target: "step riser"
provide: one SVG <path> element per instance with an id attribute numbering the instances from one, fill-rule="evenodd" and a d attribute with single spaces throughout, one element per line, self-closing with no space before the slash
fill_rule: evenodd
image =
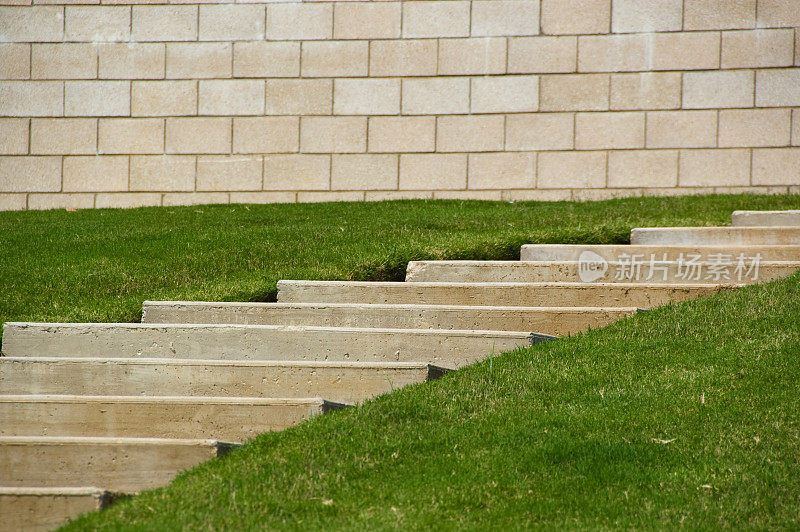
<path id="1" fill-rule="evenodd" d="M 428 367 L 394 368 L 327 367 L 323 366 L 296 367 L 178 364 L 165 360 L 158 363 L 146 363 L 108 359 L 100 361 L 87 361 L 63 359 L 40 361 L 23 358 L 14 359 L 0 358 L 0 390 L 7 394 L 96 395 L 154 396 L 259 397 L 303 398 L 320 396 L 335 402 L 353 403 L 412 384 L 429 380 Z"/>
<path id="2" fill-rule="evenodd" d="M 529 334 L 505 332 L 425 331 L 394 331 L 375 329 L 289 329 L 264 326 L 194 326 L 190 325 L 156 326 L 124 324 L 52 324 L 34 325 L 6 323 L 4 327 L 3 351 L 6 356 L 32 356 L 41 357 L 70 356 L 85 357 L 250 360 L 339 361 L 378 362 L 408 362 L 427 363 L 450 368 L 468 364 L 486 357 L 491 351 L 502 352 L 530 344 Z"/>
<path id="3" fill-rule="evenodd" d="M 599 255 L 609 262 L 619 261 L 622 255 L 637 255 L 648 261 L 652 257 L 657 260 L 677 261 L 682 253 L 687 261 L 693 255 L 700 255 L 700 260 L 707 261 L 713 254 L 721 254 L 730 255 L 735 259 L 742 253 L 747 259 L 760 255 L 762 261 L 800 261 L 800 246 L 672 246 L 650 245 L 639 246 L 617 245 L 575 245 L 546 244 L 542 245 L 524 245 L 521 249 L 521 261 L 579 261 L 583 252 L 591 252 Z M 668 254 L 664 260 L 664 253 Z"/>
<path id="4" fill-rule="evenodd" d="M 209 438 L 231 441 L 245 441 L 263 432 L 282 430 L 322 413 L 322 403 L 268 405 L 250 404 L 212 404 L 169 402 L 163 403 L 150 401 L 138 403 L 115 401 L 11 401 L 0 397 L 0 436 L 102 437 L 133 437 L 190 439 Z"/>
<path id="5" fill-rule="evenodd" d="M 401 306 L 394 308 L 387 306 L 336 306 L 314 305 L 319 313 L 302 308 L 300 312 L 294 312 L 297 306 L 282 304 L 225 304 L 199 303 L 145 303 L 143 319 L 144 323 L 207 323 L 265 325 L 283 324 L 287 325 L 390 328 L 404 329 L 419 328 L 469 330 L 535 331 L 550 335 L 561 336 L 607 325 L 634 312 L 629 309 L 622 310 L 610 309 L 561 310 L 481 307 L 427 307 L 420 305 Z"/>
<path id="6" fill-rule="evenodd" d="M 785 227 L 792 226 L 796 227 L 800 226 L 800 210 L 793 210 L 791 211 L 735 211 L 732 216 L 732 222 L 733 226 L 745 227 L 752 226 L 780 226 Z"/>
<path id="7" fill-rule="evenodd" d="M 0 493 L 0 514 L 3 519 L 2 530 L 33 532 L 47 532 L 55 529 L 64 524 L 70 519 L 74 519 L 82 514 L 98 510 L 106 507 L 109 497 L 103 492 L 79 494 L 39 493 L 25 493 L 21 489 L 19 493 Z"/>
<path id="8" fill-rule="evenodd" d="M 0 440 L 0 485 L 11 487 L 64 487 L 101 486 L 110 491 L 130 493 L 162 486 L 170 482 L 178 473 L 230 450 L 230 446 L 210 444 L 185 444 L 178 441 L 167 441 L 157 444 L 145 443 L 111 443 L 107 444 L 30 442 L 13 444 Z"/>
<path id="9" fill-rule="evenodd" d="M 717 227 L 713 228 L 643 228 L 631 230 L 631 245 L 729 245 L 733 246 L 746 245 L 800 245 L 800 227 L 769 227 L 765 228 L 757 227 Z"/>
<path id="10" fill-rule="evenodd" d="M 384 283 L 311 284 L 279 282 L 279 299 L 288 302 L 302 302 L 397 303 L 444 304 L 453 303 L 465 305 L 542 306 L 573 307 L 579 306 L 652 308 L 674 301 L 680 301 L 717 292 L 723 288 L 711 285 L 688 288 L 668 285 L 657 286 L 597 285 L 592 284 L 563 286 L 520 285 L 472 285 L 462 286 L 450 284 L 406 283 Z"/>
<path id="11" fill-rule="evenodd" d="M 694 283 L 707 283 L 712 284 L 730 282 L 739 284 L 743 283 L 764 282 L 785 278 L 800 269 L 800 263 L 777 264 L 773 263 L 759 263 L 758 272 L 750 271 L 751 261 L 745 261 L 738 270 L 735 259 L 726 259 L 724 270 L 719 270 L 719 274 L 710 273 L 712 265 L 705 262 L 699 269 L 676 263 L 651 263 L 638 258 L 635 263 L 604 263 L 604 271 L 597 271 L 598 278 L 593 270 L 581 272 L 581 262 L 460 261 L 443 261 L 411 262 L 408 267 L 406 282 L 599 282 L 607 283 L 622 282 L 639 282 L 673 284 Z"/>

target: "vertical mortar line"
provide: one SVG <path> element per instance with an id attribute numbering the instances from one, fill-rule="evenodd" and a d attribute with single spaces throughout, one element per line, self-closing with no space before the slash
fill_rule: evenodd
<path id="1" fill-rule="evenodd" d="M 503 150 L 504 152 L 508 150 L 507 145 L 507 121 L 508 115 L 504 113 L 503 118 Z"/>
<path id="2" fill-rule="evenodd" d="M 749 150 L 749 182 L 750 186 L 753 186 L 753 155 L 754 151 L 752 147 Z"/>
<path id="3" fill-rule="evenodd" d="M 544 0 L 540 0 L 539 2 L 539 6 L 538 35 L 542 35 L 543 31 L 542 22 L 543 4 Z"/>
<path id="4" fill-rule="evenodd" d="M 472 36 L 473 22 L 473 1 L 471 0 L 469 2 L 469 17 L 468 30 L 467 37 Z"/>
<path id="5" fill-rule="evenodd" d="M 470 154 L 468 153 L 463 154 L 466 158 L 466 172 L 465 181 L 466 185 L 465 186 L 465 190 L 469 190 L 470 189 L 469 176 L 469 170 Z"/>
<path id="6" fill-rule="evenodd" d="M 572 113 L 573 117 L 573 135 L 572 150 L 576 150 L 576 145 L 577 145 L 576 141 L 577 135 L 577 112 L 573 111 Z"/>
<path id="7" fill-rule="evenodd" d="M 681 17 L 681 31 L 685 31 L 685 1 L 687 0 L 682 0 Z"/>
<path id="8" fill-rule="evenodd" d="M 131 190 L 131 155 L 129 154 L 127 155 L 128 169 L 128 180 L 127 191 L 130 192 Z"/>
<path id="9" fill-rule="evenodd" d="M 372 41 L 371 40 L 367 40 L 367 73 L 366 77 L 369 78 L 371 75 L 371 45 Z"/>
<path id="10" fill-rule="evenodd" d="M 265 190 L 265 155 L 260 155 L 261 161 L 261 185 L 260 190 L 263 191 Z"/>
<path id="11" fill-rule="evenodd" d="M 680 187 L 681 179 L 680 180 L 681 154 L 682 149 L 677 149 L 677 158 L 676 179 L 676 187 Z"/>
<path id="12" fill-rule="evenodd" d="M 605 153 L 605 188 L 608 188 L 609 178 L 608 180 L 609 170 L 609 162 L 611 150 L 606 150 Z"/>
<path id="13" fill-rule="evenodd" d="M 793 146 L 794 140 L 793 136 L 794 130 L 793 132 L 794 126 L 794 113 L 792 109 L 789 109 L 789 119 L 790 117 L 789 126 L 789 142 L 788 146 Z"/>
<path id="14" fill-rule="evenodd" d="M 163 79 L 167 80 L 167 45 L 168 44 L 164 43 L 164 68 Z M 99 65 L 98 67 L 98 76 L 99 74 Z"/>
<path id="15" fill-rule="evenodd" d="M 396 186 L 396 190 L 400 191 L 400 161 L 401 155 L 402 154 L 398 153 L 396 154 L 397 160 L 397 171 Z"/>
<path id="16" fill-rule="evenodd" d="M 197 187 L 199 168 L 199 157 L 200 156 L 197 155 L 193 156 L 194 162 L 194 186 L 193 190 L 196 192 L 197 191 Z"/>
<path id="17" fill-rule="evenodd" d="M 719 31 L 719 50 L 718 65 L 718 69 L 722 70 L 722 65 L 723 37 L 723 31 Z"/>
<path id="18" fill-rule="evenodd" d="M 440 52 L 440 40 L 438 37 L 436 40 L 436 52 L 435 71 L 435 75 L 438 76 L 439 74 Z"/>
<path id="19" fill-rule="evenodd" d="M 510 50 L 511 38 L 506 36 L 505 41 L 505 69 L 504 73 L 507 74 L 509 73 L 509 60 Z"/>
<path id="20" fill-rule="evenodd" d="M 32 118 L 28 118 L 27 147 L 27 155 L 31 155 L 32 128 Z M 791 123 L 790 126 L 791 128 Z"/>
<path id="21" fill-rule="evenodd" d="M 720 147 L 719 141 L 720 121 L 720 109 L 716 109 L 716 122 L 715 147 L 718 148 Z"/>
<path id="22" fill-rule="evenodd" d="M 32 76 L 32 70 L 33 60 L 32 58 L 33 44 L 31 43 L 28 44 L 29 52 L 29 79 L 33 79 Z"/>
<path id="23" fill-rule="evenodd" d="M 328 170 L 329 178 L 329 191 L 332 191 L 332 172 L 333 160 L 332 162 L 333 154 L 331 153 L 328 154 L 329 160 L 329 172 Z"/>

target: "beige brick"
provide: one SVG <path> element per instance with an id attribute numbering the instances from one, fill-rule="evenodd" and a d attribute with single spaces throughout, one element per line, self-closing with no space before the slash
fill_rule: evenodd
<path id="1" fill-rule="evenodd" d="M 162 201 L 161 194 L 155 193 L 98 193 L 95 198 L 95 208 L 132 208 L 152 206 L 160 206 Z"/>
<path id="2" fill-rule="evenodd" d="M 27 201 L 28 195 L 23 193 L 21 194 L 6 194 L 0 193 L 0 211 L 10 211 L 25 210 L 27 207 Z"/>
<path id="3" fill-rule="evenodd" d="M 197 110 L 197 82 L 190 80 L 184 81 L 133 81 L 132 86 L 132 97 L 131 108 L 133 116 L 155 116 L 188 115 L 195 114 Z"/>
<path id="4" fill-rule="evenodd" d="M 711 147 L 716 146 L 717 119 L 717 111 L 657 111 L 647 113 L 646 147 L 651 148 L 694 148 Z"/>
<path id="5" fill-rule="evenodd" d="M 330 156 L 324 155 L 292 154 L 288 155 L 270 155 L 264 156 L 264 190 L 328 190 L 330 186 Z"/>
<path id="6" fill-rule="evenodd" d="M 652 70 L 677 70 L 714 69 L 719 67 L 720 45 L 719 32 L 687 32 L 685 33 L 669 33 L 657 34 L 652 37 Z"/>
<path id="7" fill-rule="evenodd" d="M 13 154 L 26 154 L 28 151 L 29 129 L 29 120 L 20 118 L 2 118 L 0 121 L 0 154 L 12 155 Z"/>
<path id="8" fill-rule="evenodd" d="M 261 190 L 263 173 L 261 156 L 199 156 L 197 162 L 197 191 Z"/>
<path id="9" fill-rule="evenodd" d="M 456 114 L 469 112 L 469 78 L 412 78 L 403 80 L 402 87 L 402 113 L 407 114 Z"/>
<path id="10" fill-rule="evenodd" d="M 721 71 L 717 72 L 686 72 L 683 77 L 683 108 L 716 108 L 749 107 L 754 105 L 754 73 L 750 71 Z"/>
<path id="11" fill-rule="evenodd" d="M 333 202 L 344 202 L 363 201 L 364 196 L 364 192 L 350 191 L 318 192 L 304 192 L 302 191 L 297 193 L 297 199 L 298 203 L 310 203 Z"/>
<path id="12" fill-rule="evenodd" d="M 531 188 L 535 186 L 536 177 L 535 173 L 536 157 L 534 153 L 471 153 L 469 157 L 468 185 L 470 189 L 497 189 L 520 188 Z"/>
<path id="13" fill-rule="evenodd" d="M 480 151 L 502 151 L 504 147 L 504 115 L 488 115 L 478 116 L 442 116 L 437 118 L 437 151 L 443 152 Z"/>
<path id="14" fill-rule="evenodd" d="M 1 6 L 0 11 L 0 41 L 7 42 L 53 42 L 62 41 L 64 36 L 63 29 L 63 8 L 59 6 Z"/>
<path id="15" fill-rule="evenodd" d="M 89 79 L 97 77 L 97 49 L 94 44 L 80 43 L 60 43 L 56 44 L 33 44 L 31 51 L 31 77 L 35 79 Z"/>
<path id="16" fill-rule="evenodd" d="M 472 23 L 471 34 L 475 36 L 490 36 L 535 35 L 539 33 L 539 20 L 540 4 L 539 0 L 475 0 L 472 4 L 471 19 Z"/>
<path id="17" fill-rule="evenodd" d="M 800 27 L 800 7 L 795 0 L 758 0 L 758 27 Z"/>
<path id="18" fill-rule="evenodd" d="M 366 151 L 367 133 L 367 119 L 363 117 L 302 117 L 300 125 L 300 151 L 308 153 L 357 153 Z"/>
<path id="19" fill-rule="evenodd" d="M 229 195 L 231 204 L 237 203 L 256 204 L 291 203 L 296 203 L 296 192 L 231 192 Z"/>
<path id="20" fill-rule="evenodd" d="M 123 191 L 128 190 L 129 176 L 128 156 L 73 156 L 63 158 L 63 192 L 92 192 Z"/>
<path id="21" fill-rule="evenodd" d="M 334 114 L 351 115 L 391 115 L 400 113 L 400 103 L 401 83 L 399 79 L 336 79 L 334 83 L 334 101 L 333 110 Z"/>
<path id="22" fill-rule="evenodd" d="M 433 191 L 365 191 L 365 201 L 390 201 L 416 199 L 433 199 Z"/>
<path id="23" fill-rule="evenodd" d="M 524 75 L 517 76 L 472 78 L 471 84 L 471 111 L 475 113 L 518 112 L 527 112 L 539 110 L 539 76 Z"/>
<path id="24" fill-rule="evenodd" d="M 72 41 L 102 42 L 115 41 L 128 41 L 131 36 L 130 28 L 131 24 L 131 8 L 127 6 L 65 6 L 65 35 L 67 40 Z"/>
<path id="25" fill-rule="evenodd" d="M 0 63 L 0 79 L 24 79 L 29 78 L 31 71 L 30 57 L 31 53 L 29 44 L 14 44 L 0 43 L 0 55 L 3 59 Z"/>
<path id="26" fill-rule="evenodd" d="M 757 71 L 756 105 L 760 107 L 800 106 L 800 69 L 795 68 L 791 69 L 777 69 L 761 70 Z"/>
<path id="27" fill-rule="evenodd" d="M 0 192 L 58 192 L 61 188 L 61 157 L 48 156 L 44 157 L 28 156 L 2 156 L 0 160 Z"/>
<path id="28" fill-rule="evenodd" d="M 753 168 L 752 185 L 800 185 L 800 148 L 776 148 L 774 149 L 759 149 L 753 150 Z"/>
<path id="29" fill-rule="evenodd" d="M 136 41 L 191 41 L 198 39 L 198 6 L 187 5 L 183 6 L 169 5 L 137 5 L 132 7 L 132 39 Z"/>
<path id="30" fill-rule="evenodd" d="M 369 117 L 369 139 L 368 143 L 370 152 L 431 152 L 435 150 L 436 118 L 431 116 L 422 116 L 418 117 Z"/>
<path id="31" fill-rule="evenodd" d="M 707 149 L 705 150 L 684 150 L 680 151 L 679 172 L 679 186 L 742 186 L 750 184 L 750 150 L 720 149 Z"/>
<path id="32" fill-rule="evenodd" d="M 367 1 L 363 2 L 341 2 L 334 4 L 335 8 L 334 26 L 333 30 L 335 39 L 384 39 L 400 37 L 401 25 L 401 2 L 378 2 Z"/>
<path id="33" fill-rule="evenodd" d="M 470 33 L 470 2 L 458 0 L 430 0 L 418 2 L 406 2 L 403 6 L 403 37 L 467 37 Z"/>
<path id="34" fill-rule="evenodd" d="M 402 154 L 400 159 L 399 189 L 414 190 L 465 189 L 467 184 L 467 154 Z"/>
<path id="35" fill-rule="evenodd" d="M 178 192 L 176 193 L 165 193 L 163 197 L 163 206 L 184 206 L 197 205 L 220 204 L 225 204 L 229 203 L 229 194 L 226 192 Z"/>
<path id="36" fill-rule="evenodd" d="M 651 56 L 649 52 L 651 42 L 648 35 L 600 35 L 598 36 L 585 36 L 579 37 L 578 72 L 604 72 L 637 71 L 648 70 Z"/>
<path id="37" fill-rule="evenodd" d="M 682 8 L 683 0 L 614 0 L 612 14 L 612 31 L 616 33 L 637 33 L 671 31 L 679 31 L 682 27 Z"/>
<path id="38" fill-rule="evenodd" d="M 788 146 L 790 142 L 791 120 L 791 114 L 789 109 L 749 109 L 745 110 L 722 110 L 719 114 L 719 147 L 749 147 Z"/>
<path id="39" fill-rule="evenodd" d="M 31 122 L 31 132 L 30 145 L 32 154 L 49 155 L 82 154 L 95 154 L 97 139 L 97 119 L 86 118 L 34 118 Z"/>
<path id="40" fill-rule="evenodd" d="M 98 152 L 108 154 L 159 154 L 164 152 L 164 119 L 148 118 L 113 118 L 99 120 L 99 137 Z"/>
<path id="41" fill-rule="evenodd" d="M 401 40 L 371 41 L 370 46 L 370 76 L 426 76 L 435 75 L 437 70 L 437 41 L 432 39 L 423 39 L 421 40 Z"/>
<path id="42" fill-rule="evenodd" d="M 99 46 L 99 77 L 107 79 L 153 79 L 164 78 L 165 70 L 165 45 L 161 43 L 117 43 L 113 44 L 104 44 Z"/>
<path id="43" fill-rule="evenodd" d="M 255 115 L 263 114 L 265 109 L 265 84 L 263 80 L 237 80 L 200 80 L 199 85 L 199 115 Z"/>
<path id="44" fill-rule="evenodd" d="M 747 30 L 726 32 L 722 32 L 722 58 L 721 62 L 723 68 L 738 68 L 792 66 L 794 58 L 794 31 L 790 29 L 779 29 L 775 30 Z M 797 9 L 800 11 L 800 4 Z"/>
<path id="45" fill-rule="evenodd" d="M 664 73 L 639 73 L 615 74 L 611 76 L 611 110 L 617 110 L 676 109 L 681 107 L 681 72 L 666 72 Z"/>
<path id="46" fill-rule="evenodd" d="M 230 153 L 231 147 L 232 124 L 230 118 L 223 118 L 190 117 L 186 118 L 167 118 L 166 123 L 166 153 L 185 153 L 189 154 L 196 153 Z"/>
<path id="47" fill-rule="evenodd" d="M 468 38 L 466 39 L 440 39 L 439 44 L 439 68 L 438 73 L 442 75 L 465 74 L 498 74 L 505 73 L 506 65 L 506 38 Z"/>
<path id="48" fill-rule="evenodd" d="M 216 5 L 199 5 L 199 40 L 223 41 L 230 40 L 263 40 L 265 35 L 265 6 L 261 5 L 220 4 Z"/>
<path id="49" fill-rule="evenodd" d="M 272 40 L 301 40 L 328 39 L 332 37 L 333 31 L 333 8 L 331 4 L 292 3 L 294 4 L 277 4 L 269 5 L 267 9 L 267 23 L 266 38 Z"/>
<path id="50" fill-rule="evenodd" d="M 64 92 L 65 116 L 123 116 L 130 115 L 131 102 L 130 93 L 130 83 L 125 81 L 66 81 Z"/>
<path id="51" fill-rule="evenodd" d="M 166 45 L 166 78 L 226 78 L 231 76 L 232 44 L 211 42 L 203 43 L 188 42 L 184 43 L 170 43 Z M 237 47 L 241 44 L 257 44 L 255 43 L 237 43 Z"/>
<path id="52" fill-rule="evenodd" d="M 332 77 L 365 76 L 368 70 L 368 41 L 310 41 L 302 43 L 302 77 Z"/>
<path id="53" fill-rule="evenodd" d="M 792 112 L 792 134 L 791 132 L 792 144 L 794 146 L 800 146 L 800 110 L 794 109 Z"/>
<path id="54" fill-rule="evenodd" d="M 439 190 L 433 192 L 433 199 L 452 200 L 468 200 L 491 201 L 500 201 L 502 197 L 502 191 L 498 190 L 452 190 L 438 191 Z"/>
<path id="55" fill-rule="evenodd" d="M 621 188 L 630 187 L 672 187 L 677 186 L 678 178 L 678 150 L 623 150 L 609 152 L 608 169 L 608 186 Z"/>
<path id="56" fill-rule="evenodd" d="M 59 116 L 63 114 L 63 83 L 52 81 L 0 81 L 0 116 Z"/>
<path id="57" fill-rule="evenodd" d="M 610 28 L 611 12 L 611 0 L 542 0 L 541 13 L 541 20 L 542 32 L 546 34 L 591 34 L 608 33 Z"/>
<path id="58" fill-rule="evenodd" d="M 233 69 L 235 77 L 298 77 L 300 72 L 300 43 L 290 42 L 236 42 L 234 46 L 234 56 Z"/>
<path id="59" fill-rule="evenodd" d="M 331 182 L 333 190 L 360 190 L 393 189 L 398 186 L 398 156 L 391 154 L 348 154 L 344 155 L 333 155 L 332 160 Z"/>
<path id="60" fill-rule="evenodd" d="M 332 81 L 328 79 L 273 79 L 267 81 L 266 89 L 267 95 L 266 110 L 267 114 L 283 115 L 306 114 L 330 114 L 332 110 Z"/>
<path id="61" fill-rule="evenodd" d="M 743 29 L 755 27 L 756 5 L 756 0 L 685 0 L 684 9 L 684 29 L 688 30 L 709 29 Z"/>
<path id="62" fill-rule="evenodd" d="M 571 75 L 546 75 L 541 77 L 540 110 L 606 110 L 609 106 L 609 76 L 605 74 L 573 74 Z"/>
<path id="63" fill-rule="evenodd" d="M 608 113 L 577 113 L 576 120 L 575 145 L 577 149 L 615 149 L 644 147 L 645 129 L 645 116 L 643 112 L 612 112 Z"/>
<path id="64" fill-rule="evenodd" d="M 501 199 L 505 201 L 517 202 L 528 201 L 570 201 L 572 198 L 572 191 L 568 189 L 563 190 L 551 189 L 546 190 L 502 190 Z"/>
<path id="65" fill-rule="evenodd" d="M 31 210 L 72 209 L 90 209 L 94 207 L 94 194 L 90 193 L 43 193 L 39 194 L 30 194 L 28 198 L 28 208 Z"/>
<path id="66" fill-rule="evenodd" d="M 548 73 L 575 72 L 577 68 L 577 37 L 571 36 L 559 36 L 555 37 L 542 36 L 538 37 L 521 37 L 509 39 L 508 60 L 508 73 Z"/>
<path id="67" fill-rule="evenodd" d="M 299 143 L 299 117 L 245 117 L 233 119 L 233 153 L 285 153 L 298 151 Z"/>
<path id="68" fill-rule="evenodd" d="M 606 152 L 542 152 L 538 154 L 537 188 L 600 188 L 605 186 L 606 180 Z"/>
<path id="69" fill-rule="evenodd" d="M 506 149 L 515 151 L 522 150 L 564 150 L 573 148 L 574 117 L 572 113 L 537 113 L 508 115 L 506 125 Z"/>
<path id="70" fill-rule="evenodd" d="M 137 155 L 130 158 L 130 191 L 190 191 L 195 189 L 196 158 L 194 156 L 176 155 Z"/>

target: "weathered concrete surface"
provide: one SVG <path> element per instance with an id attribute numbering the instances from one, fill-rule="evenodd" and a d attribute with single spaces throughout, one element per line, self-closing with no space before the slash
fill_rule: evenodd
<path id="1" fill-rule="evenodd" d="M 800 210 L 786 210 L 784 211 L 734 211 L 732 215 L 732 226 L 800 226 Z"/>
<path id="2" fill-rule="evenodd" d="M 237 444 L 223 443 L 212 440 L 186 440 L 139 438 L 14 437 L 0 437 L 0 485 L 7 487 L 72 487 L 101 486 L 109 491 L 130 493 L 165 485 L 178 473 L 202 462 L 229 452 Z"/>
<path id="3" fill-rule="evenodd" d="M 750 261 L 742 261 L 740 265 L 732 255 L 726 253 L 724 258 L 691 266 L 679 262 L 649 261 L 640 256 L 625 262 L 604 263 L 602 270 L 584 270 L 583 274 L 588 282 L 640 282 L 673 284 L 694 283 L 746 283 L 771 281 L 789 276 L 800 268 L 800 262 L 759 262 L 757 273 L 750 269 Z M 414 261 L 409 263 L 405 282 L 579 282 L 583 280 L 581 276 L 581 261 Z M 725 269 L 715 269 L 724 263 Z M 591 275 L 596 271 L 599 276 Z"/>
<path id="4" fill-rule="evenodd" d="M 180 439 L 209 438 L 228 441 L 245 441 L 264 432 L 281 430 L 297 424 L 312 416 L 344 406 L 317 398 L 295 399 L 196 397 L 139 397 L 117 396 L 37 395 L 0 395 L 0 436 L 117 437 L 175 438 Z"/>
<path id="5" fill-rule="evenodd" d="M 649 308 L 676 301 L 707 295 L 726 289 L 726 286 L 689 284 L 683 285 L 607 283 L 430 283 L 324 281 L 278 281 L 279 300 L 290 302 L 337 302 L 445 304 L 450 301 L 462 305 L 555 306 L 561 307 L 572 306 L 628 307 Z"/>
<path id="6" fill-rule="evenodd" d="M 698 254 L 702 260 L 707 260 L 710 256 L 718 254 L 729 254 L 735 259 L 741 255 L 745 257 L 753 257 L 760 255 L 762 261 L 800 261 L 800 246 L 768 245 L 736 246 L 707 246 L 699 245 L 677 246 L 649 245 L 584 245 L 562 244 L 533 244 L 521 246 L 521 261 L 579 261 L 583 253 L 589 254 L 593 253 L 610 262 L 618 261 L 632 255 L 640 256 L 644 260 L 659 260 L 678 261 L 682 253 L 685 259 Z"/>
<path id="7" fill-rule="evenodd" d="M 530 332 L 436 330 L 375 329 L 242 325 L 166 325 L 122 323 L 118 324 L 45 324 L 8 322 L 4 324 L 3 353 L 7 356 L 61 356 L 127 358 L 175 358 L 237 360 L 282 360 L 394 362 L 421 362 L 453 368 L 482 359 L 492 351 L 501 352 L 530 344 Z"/>
<path id="8" fill-rule="evenodd" d="M 534 331 L 557 336 L 567 335 L 602 326 L 635 313 L 636 308 L 580 308 L 468 306 L 442 305 L 406 305 L 343 303 L 223 303 L 201 302 L 147 302 L 143 304 L 143 323 L 201 323 L 272 324 L 378 328 Z"/>
<path id="9" fill-rule="evenodd" d="M 717 245 L 721 246 L 758 245 L 800 245 L 800 227 L 658 227 L 654 228 L 637 228 L 632 230 L 630 243 L 634 245 Z"/>
<path id="10" fill-rule="evenodd" d="M 335 402 L 353 403 L 411 384 L 437 378 L 446 370 L 425 364 L 415 363 L 225 361 L 214 361 L 147 359 L 2 357 L 0 361 L 0 390 L 6 394 L 162 396 L 240 397 L 268 397 L 301 398 L 320 396 Z"/>
<path id="11" fill-rule="evenodd" d="M 55 529 L 82 514 L 105 508 L 115 496 L 107 491 L 92 487 L 82 488 L 6 488 L 0 487 L 0 515 L 2 519 L 0 531 L 17 532 L 46 532 Z"/>

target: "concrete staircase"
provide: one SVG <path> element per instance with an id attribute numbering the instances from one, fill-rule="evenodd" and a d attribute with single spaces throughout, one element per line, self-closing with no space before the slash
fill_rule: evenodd
<path id="1" fill-rule="evenodd" d="M 411 261 L 405 282 L 280 281 L 278 303 L 144 302 L 142 324 L 83 324 L 5 323 L 0 365 L 0 530 L 47 530 L 78 514 L 107 506 L 117 493 L 133 493 L 168 483 L 179 471 L 226 452 L 262 432 L 280 429 L 406 385 L 428 381 L 488 355 L 603 326 L 648 308 L 711 294 L 746 284 L 784 278 L 800 268 L 800 211 L 733 214 L 734 227 L 635 229 L 631 246 L 523 245 L 520 261 Z"/>

